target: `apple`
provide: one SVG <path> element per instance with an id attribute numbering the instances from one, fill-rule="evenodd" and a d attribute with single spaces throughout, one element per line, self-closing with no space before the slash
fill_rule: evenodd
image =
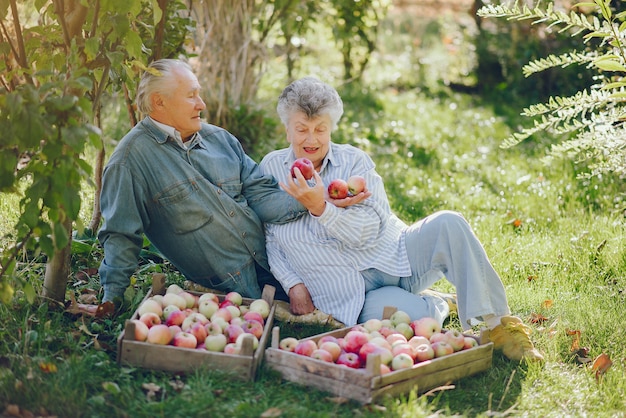
<path id="1" fill-rule="evenodd" d="M 147 336 L 146 341 L 153 344 L 168 345 L 172 340 L 172 336 L 170 330 L 168 326 L 164 324 L 157 324 L 150 328 Z"/>
<path id="2" fill-rule="evenodd" d="M 186 319 L 187 318 L 186 314 L 182 311 L 178 309 L 179 310 L 172 310 L 167 316 L 165 322 L 165 324 L 169 326 L 173 325 L 177 325 L 181 326 Z M 173 307 L 175 306 L 173 305 L 168 305 Z"/>
<path id="3" fill-rule="evenodd" d="M 453 353 L 454 351 L 453 347 L 447 342 L 445 341 L 438 341 L 432 344 L 432 348 L 434 351 L 436 359 L 437 358 L 445 356 Z"/>
<path id="4" fill-rule="evenodd" d="M 311 354 L 310 357 L 319 360 L 330 363 L 334 362 L 331 353 L 327 351 L 320 348 L 316 348 Z"/>
<path id="5" fill-rule="evenodd" d="M 253 312 L 257 312 L 261 314 L 262 317 L 265 321 L 269 315 L 270 310 L 270 306 L 268 302 L 266 300 L 262 299 L 257 299 L 253 301 L 252 301 L 249 306 L 249 311 Z"/>
<path id="6" fill-rule="evenodd" d="M 404 311 L 398 310 L 392 314 L 390 318 L 392 326 L 395 328 L 398 324 L 403 323 L 410 324 L 411 320 L 409 314 Z"/>
<path id="7" fill-rule="evenodd" d="M 232 292 L 228 292 L 225 296 L 225 300 L 227 300 L 231 301 L 234 305 L 238 306 L 242 306 L 243 298 L 241 294 L 235 291 L 230 291 Z"/>
<path id="8" fill-rule="evenodd" d="M 394 357 L 401 353 L 404 353 L 410 356 L 413 361 L 415 360 L 416 356 L 415 350 L 408 342 L 406 343 L 399 343 L 392 346 L 392 353 Z"/>
<path id="9" fill-rule="evenodd" d="M 286 337 L 282 339 L 281 339 L 279 343 L 279 349 L 290 352 L 294 352 L 295 348 L 298 343 L 298 339 L 294 337 Z"/>
<path id="10" fill-rule="evenodd" d="M 414 334 L 430 338 L 433 334 L 441 331 L 441 326 L 439 322 L 435 318 L 429 317 L 422 317 L 411 322 L 411 327 L 413 328 Z"/>
<path id="11" fill-rule="evenodd" d="M 249 311 L 244 313 L 242 317 L 244 321 L 245 320 L 253 320 L 257 321 L 263 325 L 264 325 L 265 320 L 264 319 L 259 312 L 258 312 Z"/>
<path id="12" fill-rule="evenodd" d="M 414 347 L 415 355 L 415 361 L 420 362 L 432 359 L 435 357 L 435 353 L 430 343 L 423 343 Z"/>
<path id="13" fill-rule="evenodd" d="M 359 357 L 362 364 L 366 364 L 368 355 L 380 355 L 381 363 L 389 365 L 392 361 L 393 355 L 392 351 L 386 348 L 377 345 L 370 342 L 366 342 L 361 348 L 359 352 Z"/>
<path id="14" fill-rule="evenodd" d="M 223 331 L 224 335 L 227 337 L 228 343 L 235 343 L 240 335 L 244 333 L 244 330 L 241 326 L 233 324 L 228 324 Z"/>
<path id="15" fill-rule="evenodd" d="M 211 300 L 216 303 L 219 304 L 219 298 L 216 294 L 211 292 L 206 292 L 208 293 L 204 293 L 199 296 L 198 301 L 199 302 L 206 300 Z"/>
<path id="16" fill-rule="evenodd" d="M 182 324 L 180 324 L 181 328 L 185 331 L 189 330 L 193 324 L 197 323 L 201 323 L 203 325 L 207 324 L 209 322 L 204 315 L 195 312 L 190 314 L 183 320 Z"/>
<path id="17" fill-rule="evenodd" d="M 390 322 L 389 325 L 387 325 L 383 324 L 379 331 L 380 334 L 385 338 L 392 334 L 396 333 L 396 332 L 393 326 L 392 326 Z"/>
<path id="18" fill-rule="evenodd" d="M 186 302 L 186 308 L 192 308 L 196 306 L 197 300 L 196 296 L 195 296 L 189 292 L 185 291 L 181 292 L 177 294 L 182 297 Z"/>
<path id="19" fill-rule="evenodd" d="M 379 331 L 382 327 L 382 322 L 380 319 L 374 318 L 369 318 L 363 325 L 364 328 L 369 332 Z"/>
<path id="20" fill-rule="evenodd" d="M 164 295 L 156 294 L 152 296 L 151 295 L 150 299 L 155 301 L 161 305 L 163 308 L 162 300 Z"/>
<path id="21" fill-rule="evenodd" d="M 174 305 L 166 305 L 168 306 L 164 306 L 162 310 L 162 315 L 161 315 L 163 319 L 167 319 L 170 314 L 174 311 L 181 311 L 181 310 L 178 306 Z"/>
<path id="22" fill-rule="evenodd" d="M 184 297 L 176 293 L 166 293 L 163 297 L 163 305 L 165 306 L 170 305 L 174 305 L 178 306 L 181 310 L 187 308 L 187 303 Z"/>
<path id="23" fill-rule="evenodd" d="M 148 299 L 142 302 L 137 311 L 138 317 L 147 312 L 152 312 L 156 314 L 161 317 L 163 313 L 163 305 L 155 300 L 153 299 Z"/>
<path id="24" fill-rule="evenodd" d="M 208 332 L 204 324 L 198 321 L 198 322 L 193 323 L 187 332 L 195 336 L 198 344 L 204 343 L 205 340 L 208 335 Z"/>
<path id="25" fill-rule="evenodd" d="M 175 335 L 172 341 L 172 344 L 177 347 L 188 348 L 196 348 L 197 344 L 197 340 L 194 335 L 185 331 L 181 331 Z"/>
<path id="26" fill-rule="evenodd" d="M 320 337 L 317 342 L 319 346 L 320 345 L 326 341 L 330 341 L 335 342 L 339 344 L 338 338 L 332 335 L 324 335 Z"/>
<path id="27" fill-rule="evenodd" d="M 170 325 L 172 326 L 168 326 L 172 339 L 177 333 L 182 331 L 182 328 L 178 325 Z"/>
<path id="28" fill-rule="evenodd" d="M 348 197 L 348 185 L 346 181 L 342 179 L 336 179 L 331 181 L 328 187 L 328 195 L 333 199 L 343 199 Z"/>
<path id="29" fill-rule="evenodd" d="M 384 364 L 381 363 L 380 367 L 380 371 L 381 375 L 387 374 L 391 372 L 391 369 L 388 365 Z"/>
<path id="30" fill-rule="evenodd" d="M 447 338 L 444 332 L 436 332 L 438 333 L 434 333 L 429 339 L 430 343 L 432 344 L 436 342 L 445 341 L 447 342 Z"/>
<path id="31" fill-rule="evenodd" d="M 210 322 L 215 324 L 221 328 L 222 332 L 229 324 L 230 323 L 223 318 L 224 317 L 219 316 L 215 317 L 215 316 L 211 318 Z"/>
<path id="32" fill-rule="evenodd" d="M 214 322 L 210 322 L 205 325 L 205 327 L 208 335 L 214 335 L 223 334 L 223 329 L 219 323 Z"/>
<path id="33" fill-rule="evenodd" d="M 155 313 L 153 312 L 145 312 L 140 316 L 138 320 L 143 323 L 149 328 L 162 323 L 161 317 Z"/>
<path id="34" fill-rule="evenodd" d="M 360 359 L 358 354 L 354 353 L 346 352 L 342 352 L 338 358 L 336 364 L 356 369 L 361 367 Z"/>
<path id="35" fill-rule="evenodd" d="M 230 322 L 231 324 L 235 324 L 241 326 L 243 326 L 243 324 L 245 321 L 242 317 L 238 316 L 240 317 L 233 317 Z"/>
<path id="36" fill-rule="evenodd" d="M 295 160 L 290 169 L 291 175 L 294 179 L 296 177 L 295 168 L 298 168 L 306 180 L 310 180 L 313 176 L 314 171 L 315 171 L 313 163 L 309 159 L 305 158 L 299 158 Z"/>
<path id="37" fill-rule="evenodd" d="M 474 338 L 469 336 L 465 336 L 464 339 L 464 345 L 463 349 L 470 349 L 478 346 L 478 341 Z"/>
<path id="38" fill-rule="evenodd" d="M 393 333 L 386 337 L 387 342 L 392 346 L 396 343 L 399 342 L 406 343 L 407 339 L 403 334 L 399 333 Z"/>
<path id="39" fill-rule="evenodd" d="M 385 338 L 381 336 L 375 336 L 371 338 L 370 338 L 369 342 L 370 342 L 381 347 L 391 350 L 392 345 Z"/>
<path id="40" fill-rule="evenodd" d="M 222 308 L 224 308 L 230 306 L 235 306 L 233 302 L 225 299 L 219 303 L 219 307 Z"/>
<path id="41" fill-rule="evenodd" d="M 333 362 L 335 362 L 338 358 L 342 351 L 341 348 L 337 342 L 331 341 L 324 341 L 320 345 L 318 341 L 319 349 L 324 350 L 329 352 L 331 356 Z"/>
<path id="42" fill-rule="evenodd" d="M 417 347 L 418 345 L 425 344 L 425 343 L 430 345 L 430 340 L 424 336 L 420 336 L 416 335 L 409 339 L 408 342 L 410 344 L 414 347 Z"/>
<path id="43" fill-rule="evenodd" d="M 232 314 L 231 313 L 228 309 L 224 307 L 225 308 L 218 308 L 218 309 L 210 318 L 211 321 L 213 321 L 217 318 L 222 318 L 226 323 L 230 322 L 232 318 Z"/>
<path id="44" fill-rule="evenodd" d="M 391 370 L 395 370 L 406 369 L 413 367 L 414 363 L 413 359 L 409 354 L 405 353 L 399 353 L 393 357 L 391 364 Z"/>
<path id="45" fill-rule="evenodd" d="M 243 331 L 254 335 L 259 339 L 262 337 L 264 329 L 262 324 L 259 322 L 255 320 L 244 320 L 242 327 Z"/>
<path id="46" fill-rule="evenodd" d="M 204 299 L 200 296 L 198 304 L 198 312 L 202 313 L 206 318 L 211 318 L 214 313 L 220 308 L 217 302 L 213 300 L 208 298 Z"/>
<path id="47" fill-rule="evenodd" d="M 317 343 L 313 340 L 299 340 L 294 349 L 294 353 L 301 355 L 307 356 L 311 356 L 312 352 L 318 349 Z"/>
<path id="48" fill-rule="evenodd" d="M 343 347 L 345 351 L 354 353 L 358 353 L 363 344 L 369 341 L 369 335 L 365 332 L 354 330 L 350 330 L 344 337 L 344 347 Z"/>
<path id="49" fill-rule="evenodd" d="M 223 351 L 225 354 L 238 355 L 240 354 L 241 348 L 235 343 L 227 343 Z"/>
<path id="50" fill-rule="evenodd" d="M 400 334 L 404 335 L 407 340 L 413 337 L 414 336 L 414 332 L 411 326 L 407 323 L 399 323 L 395 328 L 397 332 L 402 333 Z"/>
<path id="51" fill-rule="evenodd" d="M 366 185 L 366 181 L 364 177 L 359 175 L 354 175 L 349 177 L 347 181 L 349 193 L 352 195 L 356 195 L 361 192 L 365 190 Z"/>
<path id="52" fill-rule="evenodd" d="M 465 342 L 465 337 L 460 331 L 456 330 L 447 330 L 445 333 L 446 341 L 451 345 L 455 352 L 463 349 Z"/>
<path id="53" fill-rule="evenodd" d="M 169 293 L 179 294 L 180 293 L 184 291 L 184 289 L 178 285 L 176 284 L 172 284 L 168 286 L 166 290 L 166 294 Z"/>
<path id="54" fill-rule="evenodd" d="M 223 352 L 228 342 L 227 337 L 223 334 L 217 334 L 213 335 L 208 335 L 205 340 L 204 344 L 207 351 L 218 352 Z"/>
<path id="55" fill-rule="evenodd" d="M 247 338 L 252 339 L 253 344 L 253 348 L 255 351 L 258 347 L 259 343 L 259 339 L 255 336 L 252 334 L 246 333 L 244 332 L 237 338 L 236 345 L 240 347 L 244 346 L 243 345 L 243 341 Z"/>
<path id="56" fill-rule="evenodd" d="M 237 318 L 241 316 L 241 313 L 238 306 L 234 305 L 233 305 L 226 306 L 226 308 L 231 314 L 231 322 L 232 320 L 232 319 Z"/>
<path id="57" fill-rule="evenodd" d="M 146 341 L 149 329 L 149 327 L 143 322 L 137 319 L 134 319 L 130 321 L 135 324 L 135 329 L 134 336 L 136 341 Z"/>

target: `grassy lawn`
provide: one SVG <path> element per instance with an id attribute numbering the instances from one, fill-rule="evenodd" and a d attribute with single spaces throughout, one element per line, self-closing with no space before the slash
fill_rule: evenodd
<path id="1" fill-rule="evenodd" d="M 16 407 L 39 416 L 80 417 L 192 417 L 423 417 L 430 416 L 623 417 L 626 410 L 626 326 L 623 319 L 626 294 L 626 220 L 624 210 L 624 179 L 577 180 L 575 165 L 568 162 L 541 163 L 547 140 L 526 143 L 512 149 L 498 148 L 518 121 L 502 117 L 505 111 L 475 97 L 442 90 L 436 94 L 415 88 L 398 88 L 398 78 L 389 79 L 407 64 L 404 55 L 391 64 L 382 53 L 373 61 L 368 91 L 357 94 L 341 91 L 346 101 L 346 116 L 333 140 L 357 144 L 371 153 L 384 180 L 395 212 L 409 223 L 437 210 L 448 209 L 462 212 L 475 229 L 506 286 L 512 311 L 533 327 L 532 339 L 547 358 L 544 366 L 512 363 L 496 352 L 491 369 L 425 396 L 408 395 L 365 406 L 337 399 L 333 395 L 286 382 L 263 366 L 256 382 L 241 382 L 226 373 L 200 369 L 182 376 L 116 365 L 116 341 L 123 325 L 149 288 L 152 271 L 166 271 L 169 283 L 182 283 L 183 279 L 167 265 L 148 263 L 135 275 L 131 308 L 114 319 L 96 320 L 49 309 L 45 303 L 28 304 L 20 291 L 10 305 L 0 305 L 0 416 L 9 415 Z M 77 295 L 84 289 L 98 289 L 97 275 L 77 273 L 97 267 L 101 256 L 98 246 L 77 250 L 68 291 Z M 0 200 L 0 237 L 9 233 L 18 210 L 18 198 L 3 194 Z M 38 289 L 42 286 L 44 266 L 40 257 L 24 257 L 18 272 Z M 602 376 L 595 373 L 590 363 L 600 354 L 607 354 L 614 364 Z M 325 331 L 321 327 L 289 326 L 280 332 L 302 337 Z M 278 70 L 267 77 L 267 97 L 274 97 L 282 75 Z M 332 70 L 317 73 L 332 83 Z M 307 72 L 316 73 L 315 64 L 306 64 Z M 435 285 L 443 290 L 451 290 L 446 282 Z M 447 327 L 461 328 L 453 318 Z M 83 209 L 87 218 L 91 209 L 88 203 Z"/>

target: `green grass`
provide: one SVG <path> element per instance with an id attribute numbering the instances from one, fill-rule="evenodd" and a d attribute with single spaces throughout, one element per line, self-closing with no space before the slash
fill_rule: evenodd
<path id="1" fill-rule="evenodd" d="M 149 289 L 151 271 L 166 271 L 169 284 L 183 279 L 167 265 L 146 263 L 136 276 L 129 309 L 114 319 L 95 320 L 52 310 L 44 303 L 28 304 L 20 290 L 11 305 L 0 305 L 0 413 L 10 404 L 43 416 L 76 417 L 226 416 L 231 417 L 425 417 L 430 416 L 623 417 L 626 410 L 626 327 L 623 320 L 626 295 L 626 220 L 624 216 L 624 180 L 607 178 L 584 181 L 576 179 L 577 165 L 564 161 L 545 166 L 540 160 L 549 141 L 543 138 L 504 151 L 498 145 L 520 121 L 504 119 L 497 115 L 516 113 L 511 109 L 494 109 L 476 97 L 418 88 L 397 88 L 403 81 L 413 86 L 421 81 L 405 71 L 410 58 L 400 53 L 394 62 L 381 55 L 374 58 L 367 91 L 340 91 L 346 102 L 346 116 L 333 140 L 358 144 L 371 153 L 385 182 L 394 210 L 409 223 L 437 210 L 450 209 L 462 212 L 474 228 L 505 285 L 512 311 L 529 323 L 534 314 L 546 319 L 533 325 L 532 339 L 547 358 L 544 367 L 513 363 L 496 353 L 490 371 L 455 382 L 453 389 L 435 391 L 427 396 L 408 395 L 366 406 L 338 401 L 329 394 L 284 381 L 274 372 L 262 367 L 256 382 L 241 382 L 222 372 L 199 370 L 183 376 L 119 366 L 116 362 L 116 340 L 125 321 Z M 81 277 L 76 271 L 97 266 L 102 255 L 98 246 L 75 251 L 68 291 L 78 297 L 85 289 L 99 290 L 97 276 Z M 613 365 L 598 381 L 589 364 L 580 364 L 571 350 L 574 338 L 569 331 L 580 332 L 579 346 L 588 348 L 590 360 L 603 353 L 613 359 Z M 0 237 L 10 233 L 18 213 L 18 197 L 4 194 L 0 199 Z M 44 271 L 43 259 L 23 258 L 18 273 L 40 290 Z M 286 334 L 305 336 L 323 332 L 323 327 L 283 327 Z M 275 90 L 283 82 L 277 71 L 264 87 L 267 97 L 275 97 Z M 337 72 L 316 62 L 306 67 L 323 74 L 330 83 Z M 87 192 L 82 214 L 87 221 L 91 209 Z M 425 70 L 430 84 L 439 69 L 430 67 Z M 153 384 L 158 390 L 150 397 L 144 385 Z M 427 50 L 415 54 L 428 62 Z M 432 62 L 440 62 L 441 50 L 433 49 L 437 56 Z M 436 287 L 451 290 L 443 281 Z M 521 227 L 512 226 L 515 219 L 521 220 Z M 460 326 L 453 318 L 447 326 Z"/>

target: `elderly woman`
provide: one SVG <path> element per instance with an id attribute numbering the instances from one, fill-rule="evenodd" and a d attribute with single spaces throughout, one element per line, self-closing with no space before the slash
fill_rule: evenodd
<path id="1" fill-rule="evenodd" d="M 394 306 L 409 313 L 412 317 L 433 316 L 442 321 L 447 314 L 447 305 L 440 299 L 419 294 L 443 277 L 455 286 L 458 298 L 458 314 L 464 330 L 483 322 L 487 328 L 483 335 L 512 359 L 543 360 L 542 356 L 534 347 L 529 337 L 529 328 L 518 318 L 511 315 L 502 281 L 493 268 L 482 246 L 461 214 L 449 211 L 438 212 L 409 226 L 392 213 L 381 177 L 376 172 L 374 163 L 366 153 L 350 145 L 332 143 L 331 135 L 343 113 L 343 102 L 334 88 L 310 76 L 288 85 L 279 97 L 277 111 L 284 126 L 289 147 L 269 153 L 259 165 L 265 174 L 272 174 L 279 180 L 282 188 L 309 209 L 309 214 L 284 225 L 266 225 L 266 245 L 271 271 L 289 295 L 291 310 L 296 314 L 306 314 L 317 308 L 333 316 L 347 325 L 381 316 L 383 306 Z M 336 178 L 348 179 L 353 174 L 366 178 L 367 190 L 355 196 L 333 201 L 326 194 L 327 185 Z M 289 170 L 295 160 L 303 156 L 311 160 L 315 168 L 314 177 L 307 181 L 297 169 L 293 179 Z"/>

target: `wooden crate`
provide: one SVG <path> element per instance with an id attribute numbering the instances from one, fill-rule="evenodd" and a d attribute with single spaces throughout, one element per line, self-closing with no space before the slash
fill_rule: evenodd
<path id="1" fill-rule="evenodd" d="M 437 387 L 448 384 L 457 380 L 489 369 L 492 363 L 493 343 L 488 343 L 469 349 L 460 351 L 444 357 L 418 363 L 411 368 L 395 371 L 382 375 L 380 373 L 380 356 L 368 356 L 366 368 L 352 369 L 344 366 L 326 362 L 279 349 L 278 345 L 280 340 L 279 327 L 273 327 L 271 346 L 265 351 L 265 361 L 269 367 L 280 372 L 285 380 L 311 387 L 366 404 L 386 396 L 396 396 L 406 394 L 413 390 L 420 394 Z M 317 341 L 326 334 L 336 337 L 344 337 L 351 328 L 344 328 L 307 338 Z M 386 318 L 393 311 L 385 308 Z"/>
<path id="2" fill-rule="evenodd" d="M 264 325 L 264 330 L 256 350 L 253 349 L 253 338 L 244 338 L 241 353 L 237 355 L 202 350 L 177 347 L 169 345 L 164 346 L 134 340 L 134 325 L 130 320 L 126 321 L 125 326 L 117 341 L 117 364 L 171 372 L 186 372 L 203 367 L 231 372 L 235 376 L 244 380 L 254 380 L 264 356 L 265 349 L 269 341 L 269 337 L 273 324 L 275 309 L 274 298 L 275 288 L 271 286 L 265 286 L 262 297 L 270 304 L 271 309 Z M 155 275 L 153 279 L 153 287 L 144 300 L 156 294 L 165 294 L 165 275 Z M 254 299 L 243 298 L 243 305 L 249 305 Z M 136 311 L 130 319 L 137 319 L 139 315 Z M 217 295 L 221 302 L 225 295 Z M 193 294 L 200 295 L 201 293 L 189 291 Z"/>

